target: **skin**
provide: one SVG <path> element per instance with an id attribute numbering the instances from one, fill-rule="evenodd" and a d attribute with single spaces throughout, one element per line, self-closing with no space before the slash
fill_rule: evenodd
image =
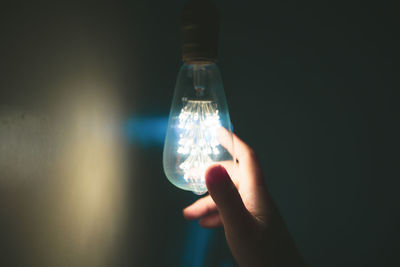
<path id="1" fill-rule="evenodd" d="M 210 228 L 223 226 L 227 242 L 234 258 L 241 267 L 274 266 L 305 266 L 302 258 L 297 250 L 284 222 L 266 187 L 261 169 L 254 151 L 245 143 L 235 135 L 233 135 L 233 143 L 228 131 L 222 127 L 219 132 L 220 143 L 226 148 L 228 152 L 235 156 L 236 162 L 224 162 L 220 165 L 213 165 L 206 172 L 205 179 L 209 194 L 190 205 L 183 210 L 184 217 L 189 220 L 199 220 L 201 227 Z M 233 146 L 235 150 L 235 154 L 233 154 Z"/>

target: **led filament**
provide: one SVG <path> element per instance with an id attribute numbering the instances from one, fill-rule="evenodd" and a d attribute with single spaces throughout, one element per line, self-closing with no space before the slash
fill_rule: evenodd
<path id="1" fill-rule="evenodd" d="M 218 111 L 216 107 L 216 104 L 211 101 L 193 100 L 186 100 L 179 116 L 179 128 L 182 131 L 179 135 L 178 148 L 177 152 L 187 158 L 178 166 L 183 171 L 185 181 L 190 183 L 199 191 L 207 190 L 204 187 L 204 174 L 207 168 L 214 162 L 211 158 L 212 155 L 218 155 L 220 152 L 217 146 L 219 145 L 217 134 L 217 131 L 220 126 Z"/>

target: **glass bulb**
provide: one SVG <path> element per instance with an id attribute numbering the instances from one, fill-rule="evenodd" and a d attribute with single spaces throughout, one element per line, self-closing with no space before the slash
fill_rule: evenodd
<path id="1" fill-rule="evenodd" d="M 226 150 L 225 146 L 233 147 L 232 142 L 232 136 L 230 119 L 221 77 L 218 66 L 214 63 L 202 63 L 185 64 L 181 67 L 178 77 L 174 94 L 170 113 L 163 154 L 163 164 L 165 173 L 170 182 L 181 189 L 188 190 L 200 195 L 207 192 L 204 176 L 206 171 L 209 166 L 217 163 L 232 161 L 232 155 Z M 225 135 L 224 146 L 220 143 L 220 128 L 223 127 L 228 130 L 229 136 Z"/>

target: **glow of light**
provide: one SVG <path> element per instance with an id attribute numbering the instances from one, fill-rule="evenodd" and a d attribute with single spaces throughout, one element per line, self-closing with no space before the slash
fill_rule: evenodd
<path id="1" fill-rule="evenodd" d="M 207 168 L 214 162 L 211 158 L 212 155 L 217 155 L 220 153 L 217 147 L 219 143 L 217 135 L 217 130 L 221 126 L 217 109 L 216 104 L 211 101 L 187 100 L 179 116 L 179 127 L 182 131 L 179 136 L 178 147 L 177 152 L 187 157 L 179 166 L 184 174 L 184 178 L 186 181 L 191 183 L 198 193 L 203 193 L 206 189 L 204 183 L 204 174 Z"/>
<path id="2" fill-rule="evenodd" d="M 145 147 L 153 147 L 162 146 L 164 142 L 166 129 L 168 124 L 168 116 L 155 116 L 139 114 L 130 116 L 125 122 L 123 127 L 124 135 L 127 141 L 131 144 L 139 145 Z"/>

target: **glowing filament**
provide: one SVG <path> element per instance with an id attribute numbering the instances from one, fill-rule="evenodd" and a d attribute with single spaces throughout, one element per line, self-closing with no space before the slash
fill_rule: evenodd
<path id="1" fill-rule="evenodd" d="M 217 131 L 220 126 L 218 111 L 216 107 L 216 104 L 211 101 L 188 100 L 185 106 L 183 107 L 179 116 L 179 128 L 183 130 L 179 137 L 178 148 L 178 153 L 184 155 L 188 155 L 186 159 L 179 166 L 184 173 L 184 179 L 188 182 L 192 183 L 194 188 L 205 187 L 204 182 L 204 174 L 207 168 L 214 162 L 211 157 L 220 153 L 219 149 L 217 147 L 219 144 L 217 136 Z"/>

